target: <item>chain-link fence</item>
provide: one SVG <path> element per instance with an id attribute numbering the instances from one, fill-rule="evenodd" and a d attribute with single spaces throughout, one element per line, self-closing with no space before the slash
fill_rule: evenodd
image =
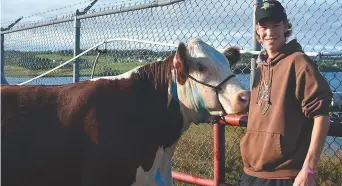
<path id="1" fill-rule="evenodd" d="M 112 38 L 127 38 L 171 43 L 186 42 L 191 38 L 198 37 L 216 48 L 224 48 L 230 46 L 237 46 L 246 51 L 252 50 L 253 22 L 253 1 L 200 0 L 168 1 L 159 1 L 137 0 L 124 3 L 92 7 L 85 15 L 79 16 L 80 24 L 80 52 L 85 50 L 104 40 Z M 9 84 L 17 84 L 23 82 L 57 66 L 70 59 L 75 55 L 75 29 L 74 18 L 75 12 L 69 12 L 54 18 L 54 22 L 61 21 L 56 24 L 45 24 L 52 20 L 25 22 L 25 18 L 8 31 L 3 31 L 4 44 L 4 74 Z M 342 50 L 342 0 L 316 0 L 292 1 L 282 0 L 293 28 L 293 34 L 291 38 L 297 38 L 306 52 L 330 52 Z M 101 54 L 93 73 L 93 66 L 98 53 L 95 49 L 78 59 L 80 81 L 89 79 L 91 75 L 98 76 L 114 75 L 123 73 L 137 66 L 164 58 L 174 52 L 174 48 L 152 44 L 139 43 L 127 41 L 118 41 L 99 46 L 99 50 L 106 53 Z M 179 171 L 207 178 L 213 178 L 213 131 L 211 125 L 204 125 L 192 126 L 184 135 L 178 145 L 173 162 L 173 168 Z M 342 139 L 338 137 L 328 137 L 324 149 L 319 167 L 318 185 L 342 185 Z M 228 183 L 236 184 L 242 169 L 242 164 L 239 149 L 239 142 L 244 132 L 244 128 L 232 127 L 226 127 L 226 178 Z M 342 92 L 342 55 L 315 57 L 322 73 L 330 83 L 332 91 L 335 92 L 334 100 L 341 100 Z M 73 64 L 69 64 L 41 78 L 36 79 L 28 84 L 64 84 L 73 82 L 74 69 Z M 240 63 L 233 67 L 238 77 L 248 89 L 250 78 L 250 56 L 244 55 Z M 336 106 L 333 115 L 338 122 L 340 107 Z M 177 181 L 177 185 L 187 185 Z"/>

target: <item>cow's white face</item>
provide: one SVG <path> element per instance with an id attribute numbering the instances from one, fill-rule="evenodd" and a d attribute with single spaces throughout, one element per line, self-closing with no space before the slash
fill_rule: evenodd
<path id="1" fill-rule="evenodd" d="M 215 91 L 211 87 L 204 85 L 199 82 L 216 87 L 228 77 L 234 74 L 233 73 L 230 68 L 230 63 L 235 62 L 240 58 L 238 49 L 233 48 L 229 48 L 225 55 L 197 38 L 189 42 L 189 43 L 186 49 L 181 43 L 178 48 L 173 62 L 175 67 L 174 74 L 175 81 L 172 83 L 170 94 L 175 95 L 177 90 L 177 97 L 183 106 L 182 110 L 191 122 L 197 123 L 210 121 L 215 116 L 222 116 L 226 114 L 242 113 L 247 112 L 249 101 L 249 93 L 237 79 L 235 76 L 231 78 L 220 86 L 221 88 L 217 96 Z M 229 62 L 227 58 L 232 59 Z M 195 78 L 196 80 L 192 79 L 191 77 Z"/>

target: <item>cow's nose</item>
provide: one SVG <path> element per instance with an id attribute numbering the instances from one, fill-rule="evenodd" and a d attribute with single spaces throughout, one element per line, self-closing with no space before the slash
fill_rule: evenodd
<path id="1" fill-rule="evenodd" d="M 248 105 L 250 98 L 250 91 L 246 91 L 238 93 L 237 98 L 239 103 L 240 102 L 242 104 L 243 104 L 247 103 Z"/>
<path id="2" fill-rule="evenodd" d="M 237 104 L 241 105 L 243 107 L 240 109 L 244 110 L 247 110 L 249 105 L 250 99 L 250 91 L 244 91 L 239 93 L 238 93 L 236 98 L 237 102 Z"/>

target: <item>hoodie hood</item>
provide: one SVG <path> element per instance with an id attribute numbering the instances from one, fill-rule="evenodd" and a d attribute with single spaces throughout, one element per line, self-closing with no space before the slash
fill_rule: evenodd
<path id="1" fill-rule="evenodd" d="M 271 63 L 270 61 L 271 66 L 273 66 L 277 63 L 282 59 L 291 54 L 295 52 L 303 52 L 301 45 L 298 43 L 296 39 L 293 39 L 284 45 L 284 46 L 276 56 L 272 59 L 270 59 Z M 268 66 L 270 64 L 266 62 L 268 57 L 266 50 L 263 50 L 258 56 L 256 63 L 259 65 L 264 65 Z"/>

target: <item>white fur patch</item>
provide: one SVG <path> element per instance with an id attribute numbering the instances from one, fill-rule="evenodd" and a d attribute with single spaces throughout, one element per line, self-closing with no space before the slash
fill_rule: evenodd
<path id="1" fill-rule="evenodd" d="M 234 110 L 234 104 L 237 104 L 236 100 L 236 96 L 240 93 L 245 91 L 246 89 L 240 82 L 237 78 L 233 77 L 235 78 L 230 79 L 229 82 L 228 81 L 224 87 L 223 85 L 224 91 L 222 91 L 226 93 L 220 94 L 219 93 L 219 98 L 223 106 L 224 105 L 225 107 L 225 111 L 226 109 L 227 114 L 234 114 L 238 111 L 236 110 Z M 248 104 L 247 102 L 245 103 L 240 103 L 242 104 L 246 104 L 246 108 Z"/>
<path id="2" fill-rule="evenodd" d="M 172 173 L 172 169 L 171 165 L 173 156 L 176 148 L 176 143 L 177 145 L 178 139 L 173 145 L 165 149 L 165 152 L 163 157 L 162 160 L 160 168 L 160 172 L 163 180 L 164 180 L 165 186 L 172 186 L 173 184 Z"/>
<path id="3" fill-rule="evenodd" d="M 214 48 L 201 40 L 195 40 L 191 42 L 190 41 L 189 48 L 190 48 L 189 52 L 192 57 L 201 57 L 209 59 L 210 61 L 216 63 L 213 65 L 217 65 L 221 68 L 228 69 L 230 69 L 228 60 L 224 55 L 224 54 L 218 51 Z"/>
<path id="4" fill-rule="evenodd" d="M 136 177 L 136 181 L 131 185 L 134 186 L 161 186 L 158 184 L 158 180 L 155 179 L 155 177 L 161 165 L 164 154 L 164 150 L 163 147 L 159 147 L 156 154 L 152 167 L 149 171 L 145 172 L 141 166 L 137 168 Z"/>
<path id="5" fill-rule="evenodd" d="M 130 78 L 132 74 L 138 73 L 138 69 L 142 66 L 139 66 L 122 74 L 115 76 L 106 76 L 90 79 L 90 81 L 96 81 L 102 79 L 114 80 L 121 79 L 126 79 Z"/>

